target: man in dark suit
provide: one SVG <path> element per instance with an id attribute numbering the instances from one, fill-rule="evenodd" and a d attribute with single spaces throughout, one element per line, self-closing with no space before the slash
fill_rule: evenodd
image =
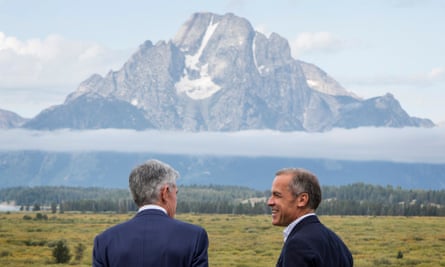
<path id="1" fill-rule="evenodd" d="M 283 231 L 284 237 L 284 244 L 276 266 L 300 266 L 347 267 L 353 266 L 353 260 L 352 255 L 348 248 L 342 240 L 336 234 L 321 223 L 315 213 L 316 210 L 321 201 L 321 189 L 318 180 L 315 175 L 303 169 L 287 168 L 278 171 L 272 184 L 271 195 L 268 201 L 268 206 L 270 206 L 272 211 L 272 224 L 278 226 L 283 226 L 287 228 Z"/>
<path id="2" fill-rule="evenodd" d="M 137 214 L 130 220 L 112 227 L 95 237 L 93 252 L 93 267 L 103 266 L 126 267 L 187 267 L 195 266 L 208 267 L 208 239 L 207 232 L 201 227 L 174 219 L 177 202 L 177 193 L 176 180 L 179 176 L 178 172 L 168 165 L 157 160 L 150 160 L 132 170 L 129 177 L 129 185 L 132 196 L 139 209 Z"/>

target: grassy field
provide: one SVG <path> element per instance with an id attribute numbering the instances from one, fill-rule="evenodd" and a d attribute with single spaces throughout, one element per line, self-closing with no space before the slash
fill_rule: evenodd
<path id="1" fill-rule="evenodd" d="M 44 217 L 37 220 L 36 213 L 0 213 L 0 266 L 91 266 L 92 243 L 95 235 L 110 226 L 131 218 L 133 214 L 76 214 L 72 213 L 58 214 L 43 213 Z M 445 217 L 395 217 L 321 216 L 322 222 L 340 235 L 352 251 L 356 267 L 392 266 L 445 266 Z M 282 228 L 272 226 L 270 216 L 264 215 L 253 216 L 233 215 L 213 215 L 179 214 L 176 218 L 206 227 L 210 238 L 209 254 L 210 266 L 232 266 L 243 267 L 274 266 L 282 245 Z M 55 242 L 65 238 L 73 256 L 69 264 L 56 264 L 52 253 Z M 80 244 L 85 245 L 85 252 L 76 254 L 83 257 L 76 261 L 75 256 L 75 248 Z"/>

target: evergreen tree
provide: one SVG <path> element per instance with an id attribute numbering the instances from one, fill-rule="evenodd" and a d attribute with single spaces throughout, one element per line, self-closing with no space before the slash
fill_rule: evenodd
<path id="1" fill-rule="evenodd" d="M 40 205 L 36 203 L 35 203 L 33 207 L 33 211 L 40 211 Z"/>
<path id="2" fill-rule="evenodd" d="M 54 215 L 57 211 L 57 203 L 53 202 L 51 204 L 51 210 Z"/>

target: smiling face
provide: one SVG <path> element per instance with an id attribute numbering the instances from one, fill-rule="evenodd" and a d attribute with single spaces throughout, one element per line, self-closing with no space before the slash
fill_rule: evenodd
<path id="1" fill-rule="evenodd" d="M 292 192 L 289 185 L 290 185 L 292 178 L 292 174 L 282 174 L 277 176 L 276 176 L 272 184 L 271 195 L 267 203 L 270 208 L 271 206 L 272 214 L 272 224 L 278 226 L 287 226 L 296 219 L 302 215 L 302 209 L 305 205 L 304 200 L 301 195 L 297 195 Z"/>

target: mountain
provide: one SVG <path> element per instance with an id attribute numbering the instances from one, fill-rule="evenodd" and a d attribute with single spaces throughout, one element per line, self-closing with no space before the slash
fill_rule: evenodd
<path id="1" fill-rule="evenodd" d="M 0 110 L 0 129 L 13 128 L 19 127 L 24 124 L 24 123 L 28 120 L 24 118 L 13 112 L 1 109 Z"/>
<path id="2" fill-rule="evenodd" d="M 61 185 L 87 187 L 128 188 L 128 176 L 132 168 L 150 158 L 155 158 L 167 162 L 173 166 L 180 172 L 181 176 L 177 183 L 188 185 L 231 185 L 244 186 L 259 190 L 269 190 L 275 173 L 278 169 L 288 166 L 303 167 L 314 172 L 318 177 L 323 185 L 346 185 L 359 182 L 378 185 L 400 187 L 408 189 L 445 190 L 445 164 L 432 164 L 418 163 L 412 164 L 391 162 L 369 161 L 345 161 L 339 160 L 262 157 L 230 157 L 172 155 L 141 153 L 118 153 L 104 152 L 64 153 L 33 151 L 21 151 L 17 152 L 0 152 L 0 188 L 20 186 L 57 186 Z"/>
<path id="3" fill-rule="evenodd" d="M 96 74 L 81 83 L 76 91 L 67 96 L 63 104 L 44 110 L 37 116 L 24 124 L 25 128 L 44 129 L 71 128 L 75 129 L 118 128 L 200 131 L 236 131 L 250 129 L 271 129 L 283 131 L 303 131 L 316 132 L 327 131 L 335 127 L 352 128 L 363 126 L 392 127 L 433 127 L 431 120 L 410 117 L 391 94 L 363 100 L 346 90 L 330 76 L 315 65 L 292 58 L 288 41 L 274 32 L 268 37 L 254 29 L 247 20 L 230 13 L 223 15 L 208 13 L 195 13 L 181 27 L 172 40 L 155 43 L 145 41 L 119 71 L 111 71 L 104 77 Z"/>
<path id="4" fill-rule="evenodd" d="M 140 130 L 154 127 L 145 119 L 143 111 L 127 102 L 115 98 L 111 96 L 106 97 L 93 93 L 86 95 L 81 95 L 73 100 L 67 105 L 62 105 L 54 106 L 39 113 L 34 119 L 27 122 L 25 126 L 29 128 L 43 130 L 53 130 L 59 128 L 88 129 L 113 128 L 119 129 L 126 128 L 130 128 Z"/>

